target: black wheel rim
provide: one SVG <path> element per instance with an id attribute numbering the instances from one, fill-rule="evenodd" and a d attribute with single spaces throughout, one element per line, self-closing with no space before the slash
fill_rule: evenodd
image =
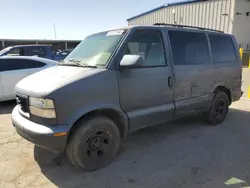
<path id="1" fill-rule="evenodd" d="M 93 163 L 104 163 L 111 150 L 112 146 L 112 137 L 110 133 L 108 131 L 104 130 L 93 130 L 86 139 L 86 141 L 83 145 L 83 150 L 85 158 L 90 164 Z"/>
<path id="2" fill-rule="evenodd" d="M 226 104 L 225 100 L 222 99 L 220 100 L 216 103 L 215 115 L 219 118 L 222 118 L 224 116 L 226 109 Z"/>

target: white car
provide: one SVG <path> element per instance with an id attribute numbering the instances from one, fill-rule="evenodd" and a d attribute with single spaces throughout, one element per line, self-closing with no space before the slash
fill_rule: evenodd
<path id="1" fill-rule="evenodd" d="M 34 73 L 52 66 L 55 66 L 58 62 L 51 60 L 37 57 L 17 56 L 2 56 L 4 57 L 0 57 L 0 101 L 3 101 L 15 99 L 14 88 L 15 90 L 15 85 L 22 79 Z"/>

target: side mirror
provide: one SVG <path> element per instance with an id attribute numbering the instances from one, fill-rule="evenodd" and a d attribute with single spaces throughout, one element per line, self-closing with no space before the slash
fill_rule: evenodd
<path id="1" fill-rule="evenodd" d="M 137 67 L 142 67 L 144 63 L 143 64 L 143 60 L 141 56 L 139 55 L 124 55 L 120 63 L 120 67 L 128 68 Z"/>

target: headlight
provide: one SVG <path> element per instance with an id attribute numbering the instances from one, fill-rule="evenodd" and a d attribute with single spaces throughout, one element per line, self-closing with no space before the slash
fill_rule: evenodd
<path id="1" fill-rule="evenodd" d="M 29 97 L 29 102 L 30 106 L 41 108 L 48 109 L 52 109 L 54 108 L 54 104 L 53 100 L 48 99 L 44 99 L 40 98 Z"/>
<path id="2" fill-rule="evenodd" d="M 29 105 L 30 112 L 31 114 L 39 117 L 48 118 L 56 118 L 56 115 L 55 108 L 53 100 L 49 99 L 45 99 L 39 98 L 29 97 Z"/>
<path id="3" fill-rule="evenodd" d="M 54 109 L 43 109 L 31 106 L 30 107 L 30 113 L 36 116 L 46 118 L 56 118 L 56 114 Z"/>

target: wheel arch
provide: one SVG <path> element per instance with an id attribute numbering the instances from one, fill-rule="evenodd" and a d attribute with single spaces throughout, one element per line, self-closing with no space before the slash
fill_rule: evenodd
<path id="1" fill-rule="evenodd" d="M 113 108 L 102 108 L 98 109 L 94 109 L 84 113 L 73 123 L 68 134 L 68 140 L 72 138 L 72 136 L 75 132 L 80 126 L 81 125 L 76 123 L 86 118 L 96 116 L 103 116 L 107 117 L 113 121 L 115 122 L 115 123 L 118 127 L 122 138 L 126 138 L 129 128 L 129 121 L 127 116 L 125 113 Z"/>
<path id="2" fill-rule="evenodd" d="M 225 86 L 223 85 L 218 85 L 218 87 L 217 85 L 213 91 L 214 95 L 215 94 L 219 91 L 221 91 L 225 93 L 226 93 L 226 96 L 227 94 L 229 101 L 230 106 L 232 102 L 232 99 L 231 90 Z"/>

